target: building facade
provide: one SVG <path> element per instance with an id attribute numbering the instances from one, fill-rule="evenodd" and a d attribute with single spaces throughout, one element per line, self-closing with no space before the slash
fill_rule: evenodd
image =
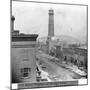
<path id="1" fill-rule="evenodd" d="M 31 82 L 36 82 L 36 59 L 35 55 L 36 49 L 36 40 L 38 36 L 37 34 L 20 34 L 19 31 L 14 31 L 16 30 L 12 31 L 11 42 L 11 77 L 12 83 L 19 83 L 28 82 L 33 83 Z"/>

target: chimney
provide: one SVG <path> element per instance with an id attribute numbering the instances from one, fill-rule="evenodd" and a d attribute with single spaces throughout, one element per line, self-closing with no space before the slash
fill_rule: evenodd
<path id="1" fill-rule="evenodd" d="M 11 32 L 15 31 L 14 30 L 14 23 L 15 17 L 13 15 L 11 18 Z"/>

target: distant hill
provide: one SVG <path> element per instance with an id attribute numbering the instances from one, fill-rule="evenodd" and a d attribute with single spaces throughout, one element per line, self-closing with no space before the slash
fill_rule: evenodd
<path id="1" fill-rule="evenodd" d="M 52 37 L 52 40 L 55 41 L 56 41 L 69 44 L 80 43 L 80 40 L 77 40 L 77 39 L 70 36 L 62 35 L 58 36 Z M 39 42 L 44 42 L 42 43 L 46 42 L 47 38 L 47 37 L 42 37 L 38 38 Z"/>

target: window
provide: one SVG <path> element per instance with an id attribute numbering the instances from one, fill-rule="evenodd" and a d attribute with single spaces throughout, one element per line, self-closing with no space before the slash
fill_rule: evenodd
<path id="1" fill-rule="evenodd" d="M 23 73 L 23 77 L 28 77 L 28 73 Z"/>
<path id="2" fill-rule="evenodd" d="M 22 77 L 28 77 L 30 72 L 31 72 L 31 68 L 25 67 L 26 68 L 21 68 L 21 73 Z"/>

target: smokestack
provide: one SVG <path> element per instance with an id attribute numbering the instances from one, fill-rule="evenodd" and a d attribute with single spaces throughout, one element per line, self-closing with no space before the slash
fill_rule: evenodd
<path id="1" fill-rule="evenodd" d="M 49 11 L 49 19 L 48 32 L 48 36 L 52 37 L 53 35 L 54 37 L 54 12 L 51 8 Z"/>
<path id="2" fill-rule="evenodd" d="M 15 31 L 14 30 L 14 23 L 15 17 L 13 15 L 11 18 L 11 32 Z"/>

